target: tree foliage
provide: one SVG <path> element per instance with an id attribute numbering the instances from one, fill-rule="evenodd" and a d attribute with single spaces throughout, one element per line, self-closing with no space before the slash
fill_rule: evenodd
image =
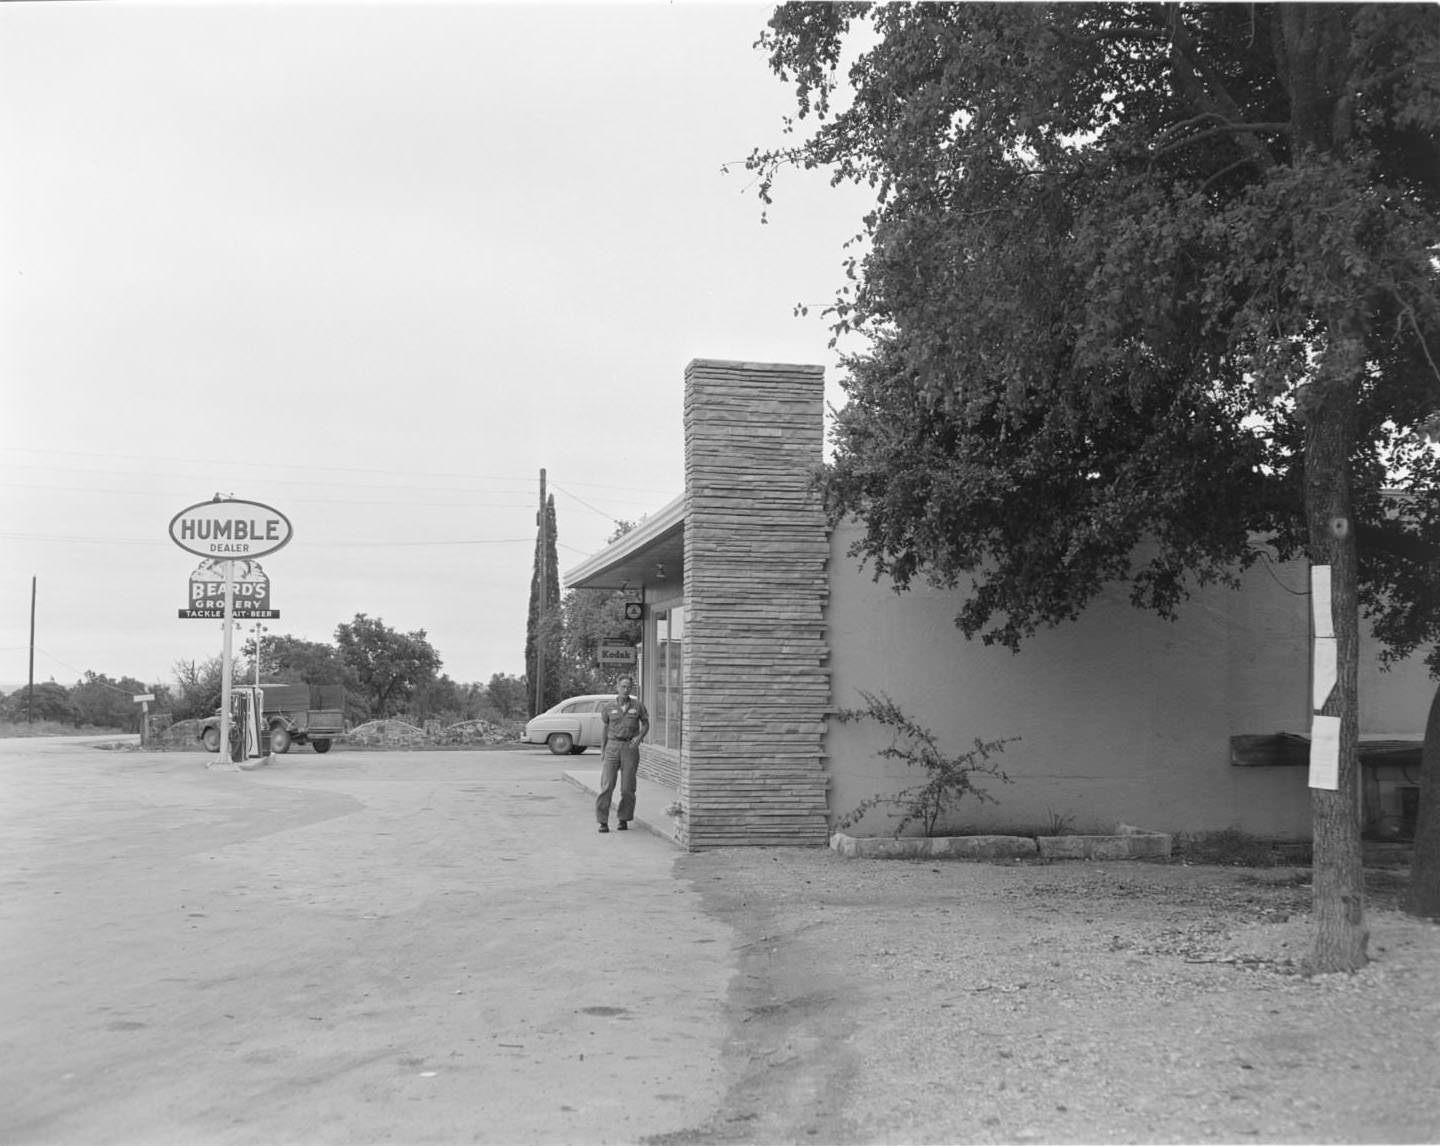
<path id="1" fill-rule="evenodd" d="M 134 678 L 126 676 L 117 680 L 103 674 L 87 670 L 82 678 L 70 689 L 69 696 L 76 713 L 77 723 L 107 728 L 120 728 L 129 731 L 139 731 L 142 708 L 132 699 L 136 695 L 148 694 L 155 691 Z"/>
<path id="2" fill-rule="evenodd" d="M 172 667 L 175 684 L 172 694 L 170 711 L 176 721 L 208 718 L 218 710 L 221 702 L 223 666 L 222 656 L 217 655 L 204 661 L 177 661 Z"/>
<path id="3" fill-rule="evenodd" d="M 14 691 L 0 705 L 0 712 L 7 721 L 26 722 L 45 721 L 70 724 L 78 723 L 78 713 L 66 688 L 51 680 L 34 684 L 33 689 L 28 685 Z"/>
<path id="4" fill-rule="evenodd" d="M 560 607 L 557 543 L 557 525 L 554 496 L 547 497 L 543 513 L 537 513 L 537 539 L 530 594 L 525 651 L 526 674 L 531 690 L 531 715 L 548 709 L 565 696 L 560 668 L 564 623 Z M 536 682 L 542 678 L 543 695 L 536 695 Z"/>
<path id="5" fill-rule="evenodd" d="M 564 696 L 612 691 L 616 674 L 600 668 L 597 660 L 601 639 L 614 639 L 633 646 L 640 645 L 642 622 L 625 620 L 624 611 L 625 599 L 621 591 L 581 589 L 567 592 L 561 603 L 563 627 L 560 670 Z"/>
<path id="6" fill-rule="evenodd" d="M 386 626 L 380 618 L 369 618 L 365 613 L 357 613 L 353 621 L 337 626 L 335 637 L 342 658 L 368 705 L 370 718 L 385 718 L 403 709 L 416 690 L 434 680 L 442 665 L 440 654 L 430 645 L 425 629 L 403 633 Z"/>
<path id="7" fill-rule="evenodd" d="M 613 639 L 638 646 L 642 638 L 642 622 L 626 620 L 624 614 L 625 596 L 618 590 L 582 589 L 567 592 L 560 604 L 563 621 L 563 631 L 560 654 L 563 689 L 561 697 L 609 691 L 614 687 L 614 674 L 602 671 L 597 663 L 600 640 Z M 620 519 L 606 544 L 612 544 L 635 528 L 635 522 Z"/>
<path id="8" fill-rule="evenodd" d="M 432 719 L 450 723 L 475 719 L 487 714 L 488 708 L 484 690 L 479 684 L 461 684 L 451 679 L 448 674 L 441 674 L 418 686 L 412 694 L 406 713 L 418 725 Z"/>
<path id="9" fill-rule="evenodd" d="M 1440 668 L 1440 497 L 1435 452 L 1423 441 L 1440 408 L 1440 296 L 1434 255 L 1440 206 L 1440 10 L 1428 5 L 1208 5 L 1082 3 L 1062 5 L 783 5 L 761 41 L 813 129 L 792 147 L 751 156 L 767 201 L 781 167 L 796 163 L 874 187 L 877 201 L 832 312 L 836 331 L 868 335 L 870 350 L 852 358 L 825 495 L 832 515 L 857 514 L 866 526 L 856 552 L 903 589 L 915 578 L 972 587 L 956 621 L 966 634 L 1013 648 L 1039 628 L 1073 619 L 1106 583 L 1125 583 L 1135 604 L 1171 616 L 1194 584 L 1229 582 L 1258 557 L 1257 533 L 1282 557 L 1301 553 L 1332 568 L 1340 685 L 1325 711 L 1341 718 L 1340 791 L 1315 793 L 1317 965 L 1333 971 L 1365 962 L 1355 777 L 1358 610 L 1365 610 L 1394 657 L 1423 648 Z M 875 39 L 850 68 L 843 107 L 838 67 L 854 22 L 871 24 Z"/>
<path id="10" fill-rule="evenodd" d="M 338 645 L 304 640 L 287 634 L 265 635 L 260 647 L 262 680 L 296 683 L 323 684 L 342 683 L 353 689 L 359 686 Z M 252 674 L 256 653 L 255 642 L 253 638 L 246 640 L 241 654 L 249 660 Z"/>
<path id="11" fill-rule="evenodd" d="M 498 717 L 505 720 L 523 720 L 529 712 L 528 691 L 526 681 L 522 678 L 507 674 L 496 673 L 492 675 L 485 687 L 486 702 Z"/>

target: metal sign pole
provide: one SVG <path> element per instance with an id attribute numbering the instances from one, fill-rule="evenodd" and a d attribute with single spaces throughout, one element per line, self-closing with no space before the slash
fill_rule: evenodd
<path id="1" fill-rule="evenodd" d="M 222 691 L 219 729 L 221 758 L 227 762 L 231 761 L 230 736 L 230 711 L 232 688 L 232 633 L 234 604 L 233 599 L 233 562 L 228 559 L 222 562 L 224 568 L 222 666 Z"/>

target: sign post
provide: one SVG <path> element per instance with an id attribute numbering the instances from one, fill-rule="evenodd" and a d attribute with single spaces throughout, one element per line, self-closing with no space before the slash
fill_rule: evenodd
<path id="1" fill-rule="evenodd" d="M 140 731 L 141 748 L 148 746 L 148 719 L 149 703 L 157 698 L 154 693 L 150 693 L 133 695 L 132 701 L 142 705 L 142 719 Z"/>
<path id="2" fill-rule="evenodd" d="M 230 746 L 230 710 L 233 682 L 232 653 L 233 602 L 233 564 L 229 559 L 222 562 L 224 570 L 222 659 L 222 691 L 219 730 L 221 758 L 228 762 L 234 761 Z"/>
<path id="3" fill-rule="evenodd" d="M 173 517 L 168 528 L 171 539 L 184 550 L 219 563 L 223 568 L 223 588 L 222 691 L 219 724 L 221 758 L 230 762 L 230 713 L 232 686 L 232 632 L 234 613 L 234 559 L 255 559 L 278 550 L 290 542 L 294 529 L 284 514 L 263 503 L 222 498 L 217 494 L 212 500 L 187 507 Z"/>

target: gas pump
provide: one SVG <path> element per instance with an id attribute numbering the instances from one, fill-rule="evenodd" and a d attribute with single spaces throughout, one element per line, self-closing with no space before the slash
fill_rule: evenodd
<path id="1" fill-rule="evenodd" d="M 268 738 L 262 728 L 263 710 L 263 688 L 239 686 L 231 689 L 230 758 L 233 762 L 238 763 L 268 755 Z"/>

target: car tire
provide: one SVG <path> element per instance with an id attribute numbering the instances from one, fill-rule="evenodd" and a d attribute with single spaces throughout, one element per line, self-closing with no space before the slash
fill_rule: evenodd
<path id="1" fill-rule="evenodd" d="M 562 755 L 570 754 L 574 744 L 573 739 L 570 734 L 561 732 L 551 734 L 548 738 L 548 743 L 551 754 Z"/>
<path id="2" fill-rule="evenodd" d="M 319 738 L 311 742 L 315 752 L 319 754 L 323 754 L 329 751 L 332 745 L 332 740 L 325 738 Z"/>
<path id="3" fill-rule="evenodd" d="M 287 754 L 291 746 L 292 740 L 290 732 L 282 727 L 276 727 L 269 730 L 269 746 L 272 754 Z"/>
<path id="4" fill-rule="evenodd" d="M 202 742 L 206 751 L 213 753 L 218 752 L 220 747 L 220 734 L 217 727 L 212 726 L 206 728 L 202 735 Z"/>
<path id="5" fill-rule="evenodd" d="M 583 745 L 575 744 L 569 750 L 570 755 L 578 755 L 582 754 L 587 750 L 587 746 Z"/>

